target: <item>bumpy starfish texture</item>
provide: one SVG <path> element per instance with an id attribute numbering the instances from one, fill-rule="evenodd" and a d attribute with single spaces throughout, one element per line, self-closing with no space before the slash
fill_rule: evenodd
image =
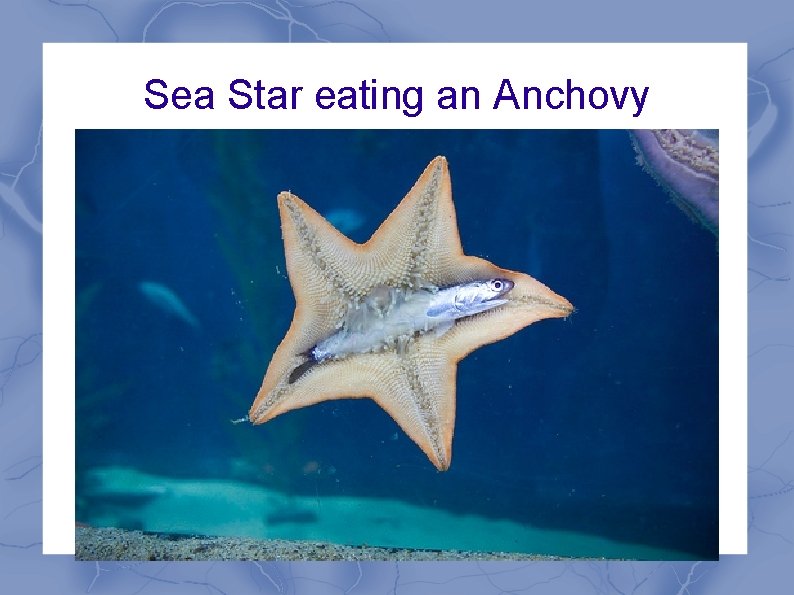
<path id="1" fill-rule="evenodd" d="M 285 412 L 331 399 L 369 397 L 385 410 L 439 470 L 449 469 L 454 428 L 457 362 L 478 347 L 504 338 L 537 320 L 568 316 L 574 308 L 568 301 L 528 275 L 500 268 L 485 260 L 464 254 L 460 243 L 446 158 L 438 156 L 430 163 L 411 190 L 365 244 L 358 244 L 347 238 L 298 197 L 283 191 L 278 198 L 288 275 L 296 300 L 296 310 L 289 330 L 273 356 L 247 418 L 257 425 Z M 306 353 L 319 342 L 337 331 L 351 304 L 366 297 L 375 287 L 416 288 L 427 285 L 440 287 L 496 277 L 512 280 L 515 284 L 503 306 L 456 321 L 454 327 L 442 335 L 431 333 L 417 335 L 404 344 L 373 353 L 361 353 L 319 363 L 297 378 L 289 378 L 294 370 L 306 361 Z"/>

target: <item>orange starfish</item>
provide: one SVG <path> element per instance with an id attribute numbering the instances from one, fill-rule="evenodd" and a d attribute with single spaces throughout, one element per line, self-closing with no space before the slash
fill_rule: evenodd
<path id="1" fill-rule="evenodd" d="M 367 242 L 359 245 L 347 238 L 298 197 L 284 191 L 278 197 L 288 274 L 297 304 L 290 328 L 273 356 L 247 419 L 258 425 L 288 411 L 331 399 L 369 397 L 379 404 L 442 472 L 450 467 L 455 416 L 457 362 L 478 347 L 504 338 L 537 320 L 569 316 L 574 306 L 528 275 L 500 268 L 481 258 L 465 255 L 461 246 L 452 199 L 450 178 L 446 159 L 438 156 L 430 163 L 411 190 Z M 459 320 L 445 333 L 418 333 L 398 345 L 389 345 L 376 352 L 358 353 L 318 363 L 299 375 L 292 373 L 306 361 L 309 350 L 339 329 L 351 307 L 382 286 L 411 290 L 424 286 L 442 287 L 491 278 L 505 278 L 514 282 L 505 305 Z"/>

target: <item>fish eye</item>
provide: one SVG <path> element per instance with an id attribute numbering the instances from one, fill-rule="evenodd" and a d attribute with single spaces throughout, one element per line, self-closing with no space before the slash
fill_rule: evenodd
<path id="1" fill-rule="evenodd" d="M 501 290 L 503 285 L 503 284 L 500 280 L 497 280 L 493 281 L 493 286 L 495 290 Z"/>

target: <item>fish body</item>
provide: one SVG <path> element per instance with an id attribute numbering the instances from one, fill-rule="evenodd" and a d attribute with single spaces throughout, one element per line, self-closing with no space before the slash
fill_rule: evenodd
<path id="1" fill-rule="evenodd" d="M 440 336 L 449 330 L 457 320 L 495 308 L 508 302 L 504 297 L 513 287 L 513 282 L 506 279 L 490 279 L 441 288 L 425 288 L 414 291 L 383 286 L 375 288 L 363 301 L 351 304 L 341 328 L 308 351 L 307 361 L 297 367 L 290 377 L 291 383 L 315 364 L 331 359 L 339 359 L 352 354 L 378 351 L 394 345 L 399 353 L 415 335 L 433 332 Z"/>
<path id="2" fill-rule="evenodd" d="M 177 318 L 193 328 L 199 329 L 200 325 L 198 320 L 179 297 L 169 288 L 161 283 L 148 281 L 141 281 L 137 286 L 140 292 L 153 304 L 166 313 Z"/>

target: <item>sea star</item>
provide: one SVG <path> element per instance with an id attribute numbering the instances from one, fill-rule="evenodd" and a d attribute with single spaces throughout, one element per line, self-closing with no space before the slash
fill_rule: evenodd
<path id="1" fill-rule="evenodd" d="M 285 412 L 327 400 L 368 396 L 380 405 L 441 471 L 449 469 L 454 428 L 457 362 L 478 347 L 506 337 L 537 320 L 569 316 L 574 308 L 568 301 L 528 275 L 498 267 L 485 260 L 464 254 L 460 243 L 446 158 L 438 156 L 430 163 L 411 190 L 365 244 L 357 244 L 343 235 L 307 204 L 287 191 L 278 196 L 288 274 L 297 304 L 290 328 L 273 356 L 247 419 L 259 425 Z M 373 352 L 357 353 L 319 363 L 300 373 L 312 348 L 339 329 L 349 312 L 374 292 L 386 287 L 408 292 L 425 287 L 443 287 L 490 278 L 505 278 L 515 283 L 503 306 L 459 320 L 446 333 L 417 333 Z"/>

